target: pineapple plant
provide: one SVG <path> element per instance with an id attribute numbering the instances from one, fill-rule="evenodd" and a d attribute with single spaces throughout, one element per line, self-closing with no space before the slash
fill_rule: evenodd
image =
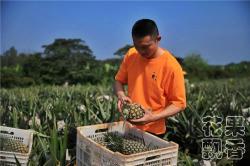
<path id="1" fill-rule="evenodd" d="M 24 153 L 28 153 L 28 147 L 24 144 L 21 142 L 17 140 L 9 139 L 11 138 L 1 138 L 0 141 L 1 139 L 0 150 L 3 151 L 8 151 L 13 152 Z"/>
<path id="2" fill-rule="evenodd" d="M 140 142 L 140 141 L 129 138 L 124 137 L 116 134 L 114 133 L 106 133 L 104 137 L 105 144 L 107 148 L 115 152 L 119 152 L 123 154 L 128 155 L 143 152 L 150 150 L 145 144 L 146 143 Z"/>
<path id="3" fill-rule="evenodd" d="M 129 120 L 142 118 L 144 116 L 145 112 L 141 105 L 140 105 L 136 103 L 131 103 L 124 101 L 122 104 L 122 113 L 124 117 L 124 119 L 128 119 Z"/>

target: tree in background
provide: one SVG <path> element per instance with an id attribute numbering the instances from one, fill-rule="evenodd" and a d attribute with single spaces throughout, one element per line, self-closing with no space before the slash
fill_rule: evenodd
<path id="1" fill-rule="evenodd" d="M 16 51 L 15 47 L 12 47 L 9 49 L 0 56 L 1 60 L 1 67 L 0 71 L 1 75 L 1 86 L 3 87 L 7 87 L 9 88 L 18 86 L 21 87 L 29 86 L 34 84 L 34 82 L 33 78 L 29 77 L 24 74 L 23 66 L 29 56 L 25 54 L 18 54 L 17 49 Z"/>
<path id="2" fill-rule="evenodd" d="M 133 45 L 128 44 L 123 47 L 118 49 L 114 54 L 115 55 L 121 58 L 126 54 L 129 49 L 133 47 Z"/>
<path id="3" fill-rule="evenodd" d="M 0 56 L 1 63 L 1 67 L 9 67 L 13 66 L 12 67 L 17 65 L 21 65 L 22 66 L 25 62 L 27 59 L 29 55 L 30 54 L 22 53 L 18 53 L 18 52 L 14 46 L 11 47 Z"/>
<path id="4" fill-rule="evenodd" d="M 4 59 L 3 59 L 2 63 L 7 66 L 13 66 L 17 64 L 17 54 L 18 56 L 17 51 L 15 48 L 16 47 L 11 47 L 11 48 L 4 53 L 4 54 L 6 58 Z"/>
<path id="5" fill-rule="evenodd" d="M 18 53 L 14 46 L 12 47 L 0 56 L 1 64 L 0 72 L 1 74 L 1 87 L 23 87 L 33 85 L 45 84 L 56 85 L 61 85 L 67 82 L 70 84 L 94 84 L 92 85 L 101 84 L 111 84 L 118 69 L 123 57 L 132 46 L 127 44 L 119 49 L 114 53 L 118 58 L 114 58 L 103 60 L 96 60 L 91 49 L 89 47 L 82 39 L 55 39 L 53 43 L 43 46 L 44 50 L 43 53 Z M 172 53 L 176 58 L 188 74 L 186 77 L 193 80 L 218 79 L 225 78 L 246 77 L 250 75 L 250 62 L 247 61 L 236 64 L 232 63 L 227 65 L 210 65 L 204 60 L 200 54 L 191 54 L 185 57 L 184 59 L 177 57 Z"/>
<path id="6" fill-rule="evenodd" d="M 23 64 L 23 75 L 24 73 L 25 77 L 27 77 L 31 79 L 33 79 L 33 80 L 36 84 L 40 84 L 41 82 L 40 78 L 41 76 L 41 72 L 40 74 L 41 67 L 42 57 L 41 53 L 34 53 L 32 54 L 24 55 L 22 56 L 26 56 L 25 62 Z"/>
<path id="7" fill-rule="evenodd" d="M 83 40 L 79 39 L 55 39 L 55 41 L 51 44 L 43 46 L 45 58 L 43 60 L 41 64 L 41 72 L 42 82 L 50 84 L 57 84 L 59 85 L 67 82 L 75 84 L 76 83 L 87 83 L 85 82 L 96 83 L 98 79 L 96 77 L 95 69 L 97 66 L 95 61 L 95 57 L 92 51 L 89 47 Z"/>
<path id="8" fill-rule="evenodd" d="M 193 53 L 185 57 L 183 61 L 184 65 L 184 69 L 187 71 L 188 75 L 194 78 L 205 79 L 208 77 L 207 74 L 209 67 L 208 63 L 202 58 L 200 54 Z"/>
<path id="9" fill-rule="evenodd" d="M 93 59 L 95 58 L 91 49 L 86 45 L 85 41 L 84 41 L 80 39 L 55 39 L 55 41 L 51 44 L 41 46 L 45 49 L 44 52 L 45 56 L 48 57 L 70 57 L 78 55 L 85 56 L 83 57 Z"/>
<path id="10" fill-rule="evenodd" d="M 61 85 L 67 82 L 73 84 L 81 83 L 82 84 L 88 83 L 95 84 L 100 83 L 103 76 L 102 74 L 102 70 L 98 61 L 96 61 L 92 51 L 89 47 L 83 40 L 79 39 L 55 39 L 53 43 L 47 45 L 41 46 L 45 49 L 43 53 L 37 53 L 27 54 L 23 53 L 19 54 L 13 46 L 8 50 L 1 56 L 1 85 L 4 87 L 10 87 L 30 85 L 37 84 L 50 84 Z"/>

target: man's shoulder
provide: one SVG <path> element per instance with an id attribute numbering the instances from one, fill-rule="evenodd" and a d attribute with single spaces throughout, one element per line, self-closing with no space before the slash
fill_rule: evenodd
<path id="1" fill-rule="evenodd" d="M 136 47 L 133 47 L 129 49 L 126 54 L 124 58 L 128 60 L 130 60 L 136 58 L 137 55 L 138 57 L 138 53 L 136 49 L 134 48 Z"/>
<path id="2" fill-rule="evenodd" d="M 128 56 L 134 56 L 139 53 L 137 51 L 135 48 L 136 47 L 132 47 L 128 50 L 127 55 Z"/>
<path id="3" fill-rule="evenodd" d="M 165 58 L 166 60 L 165 61 L 166 65 L 165 66 L 168 70 L 172 70 L 173 71 L 177 69 L 180 69 L 181 67 L 181 66 L 174 55 L 169 51 L 165 49 L 164 52 L 165 50 L 165 54 L 164 54 L 166 58 Z"/>

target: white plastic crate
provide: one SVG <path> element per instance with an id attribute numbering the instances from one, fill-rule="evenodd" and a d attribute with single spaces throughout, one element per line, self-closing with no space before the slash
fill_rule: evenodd
<path id="1" fill-rule="evenodd" d="M 76 157 L 77 161 L 77 166 L 171 166 L 177 166 L 178 150 L 178 144 L 171 142 L 166 141 L 155 136 L 151 134 L 138 129 L 126 121 L 125 126 L 123 121 L 118 122 L 103 124 L 87 126 L 79 127 L 77 129 L 77 153 Z M 123 135 L 133 137 L 137 139 L 144 139 L 145 145 L 150 145 L 157 146 L 158 149 L 135 154 L 128 155 L 124 155 L 118 152 L 113 152 L 105 147 L 95 142 L 94 140 L 103 140 L 104 136 L 106 132 L 117 132 Z"/>
<path id="2" fill-rule="evenodd" d="M 7 138 L 15 140 L 17 140 L 28 146 L 28 153 L 23 153 L 4 151 L 0 151 L 0 163 L 3 165 L 11 165 L 11 163 L 14 163 L 16 162 L 14 154 L 16 157 L 22 166 L 23 166 L 27 165 L 29 158 L 29 156 L 31 152 L 33 140 L 33 132 L 28 130 L 14 128 L 2 126 L 0 126 L 0 137 Z M 3 143 L 4 145 L 4 142 L 0 142 Z M 16 164 L 12 164 L 14 165 Z"/>

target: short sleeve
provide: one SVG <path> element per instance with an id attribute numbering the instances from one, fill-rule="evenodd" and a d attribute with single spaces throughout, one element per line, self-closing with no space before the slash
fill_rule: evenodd
<path id="1" fill-rule="evenodd" d="M 117 73 L 115 77 L 115 81 L 116 80 L 124 84 L 126 84 L 128 80 L 128 69 L 127 71 L 128 67 L 128 59 L 130 50 L 129 50 L 126 55 L 125 55 L 121 64 Z"/>
<path id="2" fill-rule="evenodd" d="M 184 77 L 182 69 L 180 65 L 179 65 L 175 67 L 171 76 L 171 80 L 168 89 L 169 94 L 168 95 L 168 99 L 169 103 L 173 104 L 177 107 L 184 109 L 186 108 L 186 97 L 185 88 Z"/>

